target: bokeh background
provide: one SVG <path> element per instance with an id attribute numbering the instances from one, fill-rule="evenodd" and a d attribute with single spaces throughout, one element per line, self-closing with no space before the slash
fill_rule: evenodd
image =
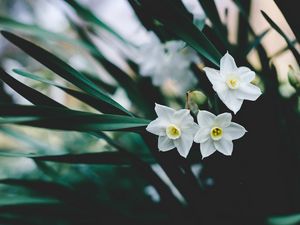
<path id="1" fill-rule="evenodd" d="M 154 187 L 130 165 L 105 165 L 40 162 L 24 157 L 9 157 L 0 156 L 0 179 L 5 181 L 0 186 L 0 224 L 12 224 L 10 218 L 14 217 L 15 224 L 102 224 L 116 224 L 123 220 L 125 224 L 166 224 L 169 220 L 160 204 L 160 197 Z M 249 134 L 235 146 L 235 152 L 231 159 L 216 155 L 209 160 L 202 161 L 198 152 L 194 151 L 191 169 L 204 191 L 201 199 L 202 205 L 198 210 L 212 209 L 219 213 L 219 218 L 211 218 L 211 224 L 217 221 L 226 224 L 263 224 L 270 216 L 295 214 L 300 211 L 299 160 L 299 144 L 295 145 L 278 126 L 278 114 L 283 113 L 286 118 L 290 115 L 279 110 L 289 105 L 276 102 L 270 103 L 270 96 L 262 97 L 255 103 L 247 103 L 244 108 L 236 117 L 236 121 L 246 126 Z M 106 58 L 130 75 L 134 74 L 126 59 L 136 59 L 140 58 L 135 49 L 144 45 L 152 38 L 147 29 L 142 25 L 128 1 L 124 0 L 77 0 L 129 42 L 134 43 L 135 47 L 125 46 L 104 30 L 96 30 L 93 40 Z M 105 141 L 83 133 L 57 131 L 12 125 L 0 125 L 0 149 L 3 151 L 46 154 L 52 155 L 89 153 L 116 150 Z M 62 0 L 0 0 L 0 29 L 6 30 L 12 27 L 7 18 L 26 24 L 36 25 L 52 33 L 61 34 L 75 41 L 78 36 L 69 20 L 75 21 L 82 26 L 86 25 L 71 7 Z M 101 65 L 97 63 L 80 43 L 71 43 L 67 39 L 54 37 L 48 32 L 30 36 L 32 30 L 16 26 L 12 29 L 30 37 L 32 41 L 49 50 L 62 58 L 76 69 L 102 80 L 111 97 L 127 109 L 138 113 L 143 110 L 137 109 L 133 101 Z M 72 85 L 47 70 L 40 64 L 0 36 L 0 64 L 10 75 L 61 103 L 74 109 L 96 112 L 93 108 L 86 105 L 57 88 L 16 75 L 11 69 L 21 69 L 43 75 L 48 79 L 72 88 Z M 272 28 L 263 38 L 261 42 L 276 69 L 279 82 L 278 91 L 282 99 L 287 99 L 297 92 L 288 81 L 288 64 L 299 69 L 295 59 L 290 51 L 281 52 L 286 46 L 286 41 Z M 257 35 L 271 27 L 259 11 L 264 10 L 284 31 L 291 41 L 296 39 L 294 35 L 274 1 L 270 0 L 251 0 L 250 13 L 249 21 Z M 233 0 L 215 0 L 217 7 L 223 22 L 227 24 L 230 44 L 238 44 L 239 9 Z M 111 136 L 120 144 L 145 160 L 152 160 L 148 148 L 137 134 L 114 132 Z M 167 96 L 169 104 L 176 108 L 185 104 L 185 90 L 180 91 L 176 84 L 166 82 L 161 88 L 163 95 Z M 1 81 L 0 103 L 31 104 Z M 194 17 L 211 24 L 197 0 L 184 0 L 183 3 Z M 26 187 L 13 182 L 20 179 L 39 180 L 61 184 L 72 187 L 73 195 L 59 186 L 45 186 L 39 183 Z M 154 163 L 151 167 L 171 189 L 173 194 L 184 203 L 183 198 L 158 164 Z M 58 200 L 50 196 L 65 192 L 67 206 L 34 208 L 34 203 L 54 203 Z M 257 71 L 261 68 L 257 52 L 254 48 L 246 57 Z M 200 68 L 204 66 L 202 58 L 198 57 L 197 63 Z M 33 191 L 29 187 L 35 190 L 45 190 L 45 192 Z"/>

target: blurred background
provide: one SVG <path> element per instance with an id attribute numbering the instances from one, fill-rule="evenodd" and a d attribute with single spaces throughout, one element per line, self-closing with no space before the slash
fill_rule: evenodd
<path id="1" fill-rule="evenodd" d="M 0 207 L 0 224 L 76 224 L 116 224 L 122 221 L 126 224 L 165 224 L 170 221 L 165 209 L 160 204 L 160 197 L 155 188 L 132 166 L 106 164 L 102 165 L 81 163 L 76 164 L 38 161 L 25 157 L 16 157 L 2 155 L 0 159 Z M 129 75 L 132 79 L 136 79 L 133 68 L 140 64 L 147 52 L 147 45 L 154 40 L 153 35 L 143 24 L 128 1 L 124 0 L 76 0 L 82 5 L 95 14 L 105 25 L 100 29 L 90 27 L 67 2 L 59 0 L 0 0 L 0 30 L 12 30 L 24 36 L 63 59 L 67 63 L 96 81 L 115 100 L 125 108 L 143 117 L 153 118 L 153 108 L 139 108 L 135 101 L 108 71 L 106 66 L 98 63 L 78 36 L 78 27 L 83 27 L 91 33 L 89 37 L 107 60 Z M 267 111 L 260 111 L 267 100 L 262 98 L 257 107 L 250 103 L 237 117 L 237 122 L 242 121 L 250 133 L 259 130 L 260 137 L 251 134 L 235 147 L 242 150 L 229 159 L 225 159 L 218 155 L 211 160 L 201 161 L 199 153 L 192 153 L 191 169 L 204 191 L 203 202 L 221 214 L 219 222 L 226 224 L 239 224 L 241 216 L 245 224 L 258 224 L 269 216 L 278 215 L 295 214 L 299 209 L 299 181 L 298 158 L 281 147 L 285 146 L 286 140 L 281 142 L 281 134 L 271 130 L 277 128 L 270 118 L 277 109 L 272 107 Z M 83 133 L 58 131 L 12 125 L 0 125 L 0 150 L 7 152 L 57 155 L 117 151 L 105 141 Z M 17 75 L 11 70 L 18 69 L 40 74 L 48 80 L 70 88 L 76 87 L 56 75 L 0 36 L 0 63 L 2 68 L 14 78 L 43 93 L 58 102 L 73 109 L 96 112 L 94 108 L 85 104 L 56 87 Z M 283 51 L 286 47 L 286 42 L 273 28 L 260 40 L 272 65 L 276 66 L 278 81 L 278 90 L 281 97 L 287 99 L 297 92 L 288 81 L 289 65 L 299 70 L 297 63 L 291 51 Z M 295 36 L 273 0 L 251 0 L 249 21 L 255 33 L 259 35 L 271 27 L 261 14 L 261 10 L 267 13 L 285 33 L 291 41 L 295 40 Z M 186 91 L 197 89 L 191 78 L 181 89 L 182 81 L 167 78 L 161 83 L 152 87 L 165 97 L 165 103 L 178 108 L 185 105 Z M 227 25 L 229 42 L 238 47 L 239 8 L 233 0 L 215 0 L 222 22 Z M 152 162 L 153 159 L 141 137 L 133 133 L 114 132 L 107 134 L 119 144 L 144 160 Z M 195 25 L 212 24 L 197 0 L 182 0 L 186 10 L 193 16 Z M 32 104 L 1 81 L 0 86 L 0 103 Z M 151 163 L 152 170 L 171 188 L 172 192 L 181 203 L 185 204 L 185 200 L 157 163 Z M 250 64 L 257 70 L 261 70 L 261 64 L 256 49 L 252 49 L 246 56 Z M 201 69 L 205 64 L 205 60 L 193 52 L 193 62 Z M 201 89 L 200 103 L 206 104 L 205 93 Z M 17 183 L 23 179 L 39 181 L 35 183 Z M 55 204 L 62 199 L 66 201 L 66 206 Z M 257 84 L 264 90 L 264 86 L 257 77 Z M 157 96 L 151 100 L 153 104 L 160 100 Z M 299 101 L 297 97 L 297 109 L 299 113 Z M 244 122 L 249 115 L 253 117 Z M 125 44 L 119 37 L 129 43 Z M 299 50 L 298 43 L 294 46 Z M 154 80 L 144 80 L 149 83 Z M 294 146 L 296 151 L 299 144 Z"/>

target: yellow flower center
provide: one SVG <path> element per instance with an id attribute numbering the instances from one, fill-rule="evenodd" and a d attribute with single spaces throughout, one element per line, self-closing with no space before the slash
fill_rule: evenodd
<path id="1" fill-rule="evenodd" d="M 212 139 L 215 140 L 219 140 L 221 139 L 223 135 L 223 131 L 222 128 L 218 127 L 213 127 L 211 130 L 210 134 Z"/>
<path id="2" fill-rule="evenodd" d="M 238 78 L 234 75 L 231 75 L 231 77 L 230 75 L 226 81 L 227 86 L 231 89 L 237 89 L 239 86 L 240 82 Z"/>
<path id="3" fill-rule="evenodd" d="M 170 124 L 166 129 L 166 133 L 169 138 L 172 139 L 176 139 L 180 137 L 181 135 L 181 131 L 176 125 L 172 124 Z"/>

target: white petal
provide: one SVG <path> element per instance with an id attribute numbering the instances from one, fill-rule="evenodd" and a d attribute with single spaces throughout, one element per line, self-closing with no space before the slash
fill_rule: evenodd
<path id="1" fill-rule="evenodd" d="M 241 81 L 245 83 L 249 83 L 255 79 L 255 72 L 251 71 L 248 72 L 240 74 Z"/>
<path id="2" fill-rule="evenodd" d="M 181 156 L 186 158 L 189 153 L 190 150 L 193 143 L 193 137 L 192 135 L 182 134 L 181 137 L 175 140 L 174 141 L 175 147 L 176 147 L 178 151 Z"/>
<path id="3" fill-rule="evenodd" d="M 169 107 L 161 105 L 156 103 L 155 106 L 155 111 L 158 117 L 162 117 L 161 118 L 166 120 L 168 121 L 172 118 L 174 113 L 175 113 L 175 110 Z"/>
<path id="4" fill-rule="evenodd" d="M 217 126 L 221 126 L 219 127 L 224 128 L 230 125 L 232 117 L 233 116 L 229 113 L 223 113 L 219 115 L 218 115 L 215 120 L 215 123 Z"/>
<path id="5" fill-rule="evenodd" d="M 202 159 L 209 156 L 215 152 L 216 150 L 215 146 L 214 145 L 212 140 L 210 139 L 209 139 L 205 142 L 200 144 L 200 149 L 202 157 Z"/>
<path id="6" fill-rule="evenodd" d="M 171 117 L 171 122 L 178 125 L 186 123 L 192 123 L 194 122 L 193 118 L 190 114 L 190 110 L 185 109 L 182 109 L 178 110 L 174 113 L 172 119 Z"/>
<path id="7" fill-rule="evenodd" d="M 197 124 L 194 122 L 190 124 L 186 124 L 185 127 L 184 126 L 182 132 L 188 134 L 188 135 L 192 135 L 194 137 L 197 132 L 199 128 L 198 124 Z"/>
<path id="8" fill-rule="evenodd" d="M 249 84 L 245 84 L 240 87 L 240 88 L 236 90 L 236 96 L 240 99 L 244 99 L 254 101 L 262 94 L 261 89 L 256 86 L 250 83 Z"/>
<path id="9" fill-rule="evenodd" d="M 231 110 L 236 114 L 240 109 L 243 102 L 243 100 L 238 98 L 235 95 L 235 91 L 237 90 L 227 90 L 229 91 L 225 91 L 218 93 L 218 95 L 224 104 Z"/>
<path id="10" fill-rule="evenodd" d="M 194 138 L 194 141 L 197 143 L 202 143 L 207 141 L 210 137 L 210 128 L 208 127 L 204 128 L 200 128 L 196 134 Z"/>
<path id="11" fill-rule="evenodd" d="M 214 91 L 218 93 L 221 92 L 228 90 L 228 88 L 227 84 L 223 81 L 221 82 L 216 82 L 213 86 Z"/>
<path id="12" fill-rule="evenodd" d="M 197 121 L 200 127 L 209 127 L 213 124 L 216 117 L 215 115 L 209 112 L 204 110 L 200 110 L 197 115 Z"/>
<path id="13" fill-rule="evenodd" d="M 167 122 L 162 120 L 159 118 L 155 119 L 155 120 L 150 122 L 146 128 L 147 131 L 156 135 L 158 135 L 162 136 L 166 135 L 166 130 Z"/>
<path id="14" fill-rule="evenodd" d="M 224 138 L 230 140 L 235 140 L 240 138 L 247 132 L 245 128 L 242 126 L 236 123 L 232 122 L 228 127 L 224 128 Z"/>
<path id="15" fill-rule="evenodd" d="M 234 59 L 228 52 L 221 58 L 220 65 L 220 70 L 222 74 L 226 74 L 231 73 L 236 70 L 237 70 L 237 67 Z"/>
<path id="16" fill-rule="evenodd" d="M 205 72 L 210 82 L 214 85 L 217 83 L 221 82 L 223 81 L 222 76 L 220 73 L 221 72 L 217 70 L 212 68 L 206 67 L 202 69 L 205 71 Z"/>
<path id="17" fill-rule="evenodd" d="M 243 67 L 238 67 L 236 71 L 239 75 L 240 74 L 246 73 L 252 71 L 247 67 L 241 66 Z"/>
<path id="18" fill-rule="evenodd" d="M 158 147 L 160 151 L 168 151 L 174 148 L 175 148 L 175 146 L 174 141 L 170 139 L 166 136 L 159 136 L 158 141 Z"/>
<path id="19" fill-rule="evenodd" d="M 229 156 L 227 155 L 231 155 L 233 150 L 233 144 L 231 140 L 228 140 L 224 138 L 223 138 L 218 141 L 214 141 L 214 145 L 217 150 L 223 154 Z"/>

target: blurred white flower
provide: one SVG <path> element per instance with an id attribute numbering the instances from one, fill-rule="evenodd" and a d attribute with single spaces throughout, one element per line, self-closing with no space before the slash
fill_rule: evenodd
<path id="1" fill-rule="evenodd" d="M 217 151 L 221 152 L 225 155 L 231 155 L 233 150 L 233 145 L 232 140 L 239 139 L 245 134 L 246 130 L 244 127 L 238 124 L 231 121 L 232 117 L 230 113 L 223 113 L 217 116 L 205 110 L 198 111 L 197 120 L 199 125 L 198 130 L 194 138 L 195 143 L 200 143 L 200 150 L 203 158 L 207 157 Z"/>
<path id="2" fill-rule="evenodd" d="M 250 83 L 255 79 L 255 73 L 246 67 L 237 67 L 234 60 L 232 56 L 228 52 L 221 58 L 220 65 L 220 70 L 216 70 L 212 68 L 205 67 L 203 70 L 205 71 L 208 78 L 212 84 L 214 89 L 217 93 L 220 98 L 226 106 L 236 114 L 240 110 L 243 100 L 248 100 L 255 101 L 262 93 L 260 89 L 256 86 Z"/>
<path id="3" fill-rule="evenodd" d="M 158 118 L 153 121 L 148 125 L 146 129 L 147 131 L 159 136 L 158 141 L 158 147 L 160 151 L 168 151 L 176 147 L 179 154 L 183 157 L 187 157 L 188 154 L 192 145 L 195 133 L 197 132 L 198 126 L 194 121 L 192 116 L 190 115 L 190 111 L 186 109 L 175 110 L 171 108 L 162 105 L 156 104 L 155 109 Z"/>
<path id="4" fill-rule="evenodd" d="M 141 46 L 138 56 L 137 62 L 140 67 L 140 74 L 143 76 L 148 76 L 152 78 L 152 81 L 155 86 L 163 86 L 167 81 L 171 80 L 177 87 L 178 92 L 183 93 L 196 84 L 197 80 L 192 73 L 190 69 L 191 62 L 199 63 L 199 59 L 194 51 L 190 47 L 185 47 L 185 43 L 181 41 L 169 41 L 164 44 L 159 41 L 158 37 L 154 33 L 150 32 L 149 35 L 149 41 Z"/>

